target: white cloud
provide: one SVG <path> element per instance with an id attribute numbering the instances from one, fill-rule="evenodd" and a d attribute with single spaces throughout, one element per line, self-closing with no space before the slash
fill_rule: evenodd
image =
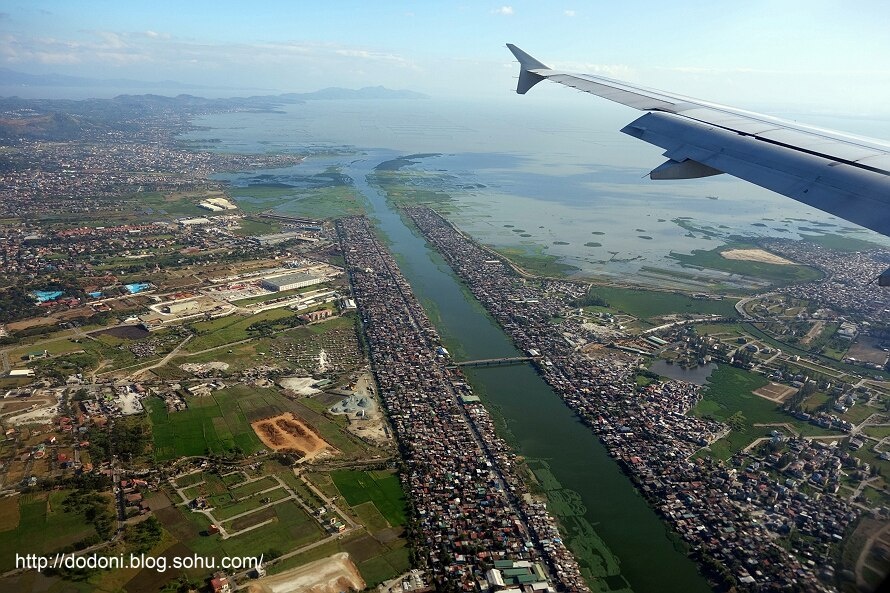
<path id="1" fill-rule="evenodd" d="M 576 62 L 561 63 L 557 69 L 572 72 L 597 74 L 612 78 L 623 80 L 632 80 L 636 79 L 638 74 L 635 69 L 627 65 L 621 64 L 604 64 Z"/>
<path id="2" fill-rule="evenodd" d="M 495 14 L 506 16 L 511 16 L 514 14 L 514 10 L 512 6 L 505 5 L 491 11 Z"/>
<path id="3" fill-rule="evenodd" d="M 568 17 L 572 17 L 576 16 L 576 11 L 574 10 L 569 9 L 563 11 L 563 14 Z"/>

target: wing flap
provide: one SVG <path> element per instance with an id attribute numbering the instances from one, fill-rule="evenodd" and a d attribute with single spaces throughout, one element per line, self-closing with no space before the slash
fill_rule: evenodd
<path id="1" fill-rule="evenodd" d="M 665 156 L 675 161 L 691 160 L 771 190 L 883 234 L 890 235 L 890 178 L 861 168 L 805 152 L 789 150 L 780 145 L 763 142 L 752 136 L 746 136 L 703 123 L 690 121 L 674 114 L 652 112 L 639 118 L 624 128 L 622 132 L 665 149 Z"/>
<path id="2" fill-rule="evenodd" d="M 535 77 L 535 82 L 546 79 L 641 110 L 650 112 L 623 128 L 623 132 L 663 148 L 670 161 L 657 168 L 653 179 L 688 178 L 713 170 L 730 174 L 884 234 L 890 235 L 890 144 L 876 139 L 864 138 L 808 126 L 709 102 L 642 87 L 596 75 L 569 73 L 548 68 L 518 48 L 508 44 L 521 63 L 520 86 L 523 87 L 523 73 Z"/>

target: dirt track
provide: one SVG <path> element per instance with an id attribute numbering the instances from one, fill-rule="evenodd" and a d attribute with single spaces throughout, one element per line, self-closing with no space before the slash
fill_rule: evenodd
<path id="1" fill-rule="evenodd" d="M 263 443 L 268 447 L 276 451 L 291 451 L 300 453 L 305 458 L 309 458 L 331 447 L 308 426 L 300 419 L 289 412 L 258 421 L 251 424 L 252 428 Z"/>
<path id="2" fill-rule="evenodd" d="M 772 383 L 753 391 L 753 394 L 768 400 L 778 403 L 782 403 L 792 394 L 797 392 L 796 388 L 770 382 Z"/>
<path id="3" fill-rule="evenodd" d="M 340 553 L 276 575 L 262 578 L 248 586 L 249 593 L 338 593 L 351 590 L 360 591 L 364 589 L 366 585 L 354 564 L 347 553 Z"/>

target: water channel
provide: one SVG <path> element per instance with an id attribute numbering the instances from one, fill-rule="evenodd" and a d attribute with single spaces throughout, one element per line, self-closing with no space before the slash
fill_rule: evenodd
<path id="1" fill-rule="evenodd" d="M 503 418 L 517 453 L 526 457 L 550 501 L 550 506 L 565 528 L 570 547 L 590 564 L 601 563 L 604 568 L 598 573 L 613 575 L 597 582 L 603 591 L 630 588 L 638 593 L 651 592 L 701 593 L 710 590 L 693 563 L 675 545 L 674 537 L 622 473 L 597 438 L 575 416 L 529 365 L 467 370 L 468 379 L 495 415 Z M 366 176 L 381 159 L 381 153 L 343 166 L 345 171 L 371 204 L 371 214 L 387 237 L 392 252 L 416 294 L 436 324 L 449 350 L 456 359 L 479 359 L 520 355 L 508 338 L 450 270 L 444 260 L 390 208 L 381 192 L 367 182 Z M 620 564 L 620 576 L 614 568 L 615 556 Z"/>

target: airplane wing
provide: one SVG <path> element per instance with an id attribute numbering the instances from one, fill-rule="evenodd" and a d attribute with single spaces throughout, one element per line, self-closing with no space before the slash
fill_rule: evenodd
<path id="1" fill-rule="evenodd" d="M 687 179 L 727 173 L 888 236 L 890 230 L 890 143 L 802 125 L 763 115 L 634 85 L 595 75 L 570 73 L 551 69 L 512 44 L 507 45 L 521 65 L 517 93 L 523 94 L 540 81 L 546 79 L 648 112 L 623 128 L 622 132 L 663 148 L 667 161 L 650 172 L 650 179 Z"/>

